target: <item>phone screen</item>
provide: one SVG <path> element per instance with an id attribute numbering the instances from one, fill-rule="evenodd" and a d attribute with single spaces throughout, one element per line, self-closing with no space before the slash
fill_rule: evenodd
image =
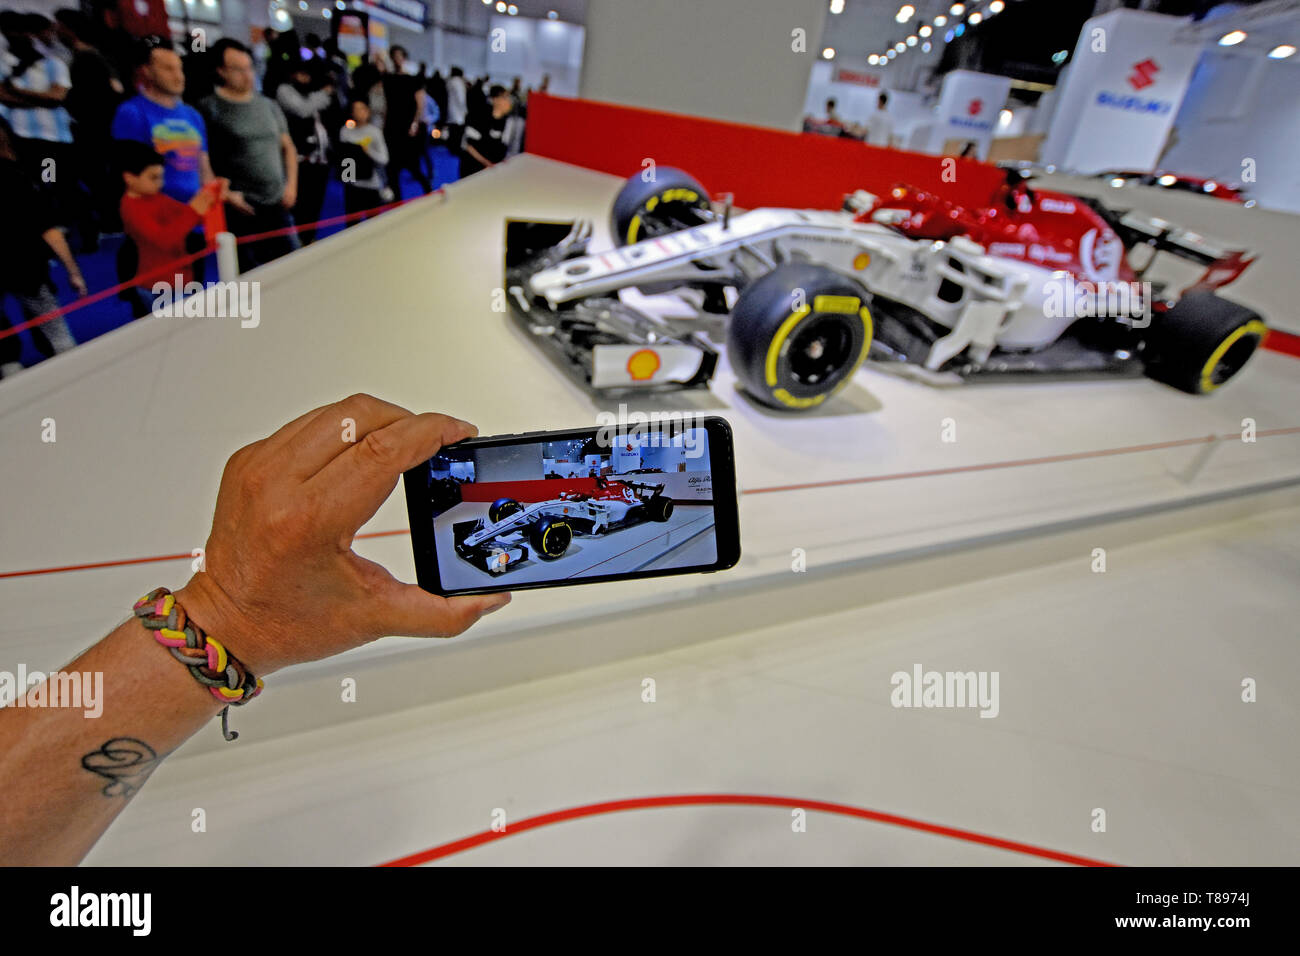
<path id="1" fill-rule="evenodd" d="M 441 595 L 585 583 L 609 579 L 716 570 L 734 565 L 739 556 L 734 477 L 729 427 L 718 418 L 668 428 L 594 429 L 469 440 L 447 448 L 405 476 L 420 585 Z"/>

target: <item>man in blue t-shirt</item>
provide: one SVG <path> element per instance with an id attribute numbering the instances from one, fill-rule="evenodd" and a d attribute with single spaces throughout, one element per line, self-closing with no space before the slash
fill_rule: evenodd
<path id="1" fill-rule="evenodd" d="M 209 159 L 206 125 L 199 112 L 181 100 L 185 87 L 185 76 L 181 59 L 169 45 L 155 43 L 143 48 L 137 72 L 140 93 L 120 105 L 113 119 L 111 134 L 114 139 L 138 141 L 149 145 L 165 159 L 163 193 L 180 202 L 187 203 L 202 186 L 214 178 Z M 232 193 L 229 201 L 238 208 L 243 202 L 242 196 Z"/>

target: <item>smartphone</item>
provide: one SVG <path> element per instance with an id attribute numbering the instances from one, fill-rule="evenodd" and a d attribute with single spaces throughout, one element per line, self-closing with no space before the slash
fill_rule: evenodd
<path id="1" fill-rule="evenodd" d="M 447 596 L 724 570 L 738 563 L 740 549 L 732 433 L 724 418 L 704 416 L 682 420 L 476 438 L 445 447 L 431 459 L 405 473 L 404 479 L 418 582 L 424 590 Z"/>

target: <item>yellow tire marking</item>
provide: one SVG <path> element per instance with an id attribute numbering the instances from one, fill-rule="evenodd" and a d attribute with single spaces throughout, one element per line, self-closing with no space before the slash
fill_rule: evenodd
<path id="1" fill-rule="evenodd" d="M 805 306 L 790 314 L 781 324 L 769 345 L 765 362 L 765 383 L 770 387 L 776 386 L 777 382 L 776 371 L 778 357 L 781 349 L 794 326 L 812 311 L 809 307 Z"/>
<path id="2" fill-rule="evenodd" d="M 1202 369 L 1200 385 L 1202 393 L 1208 393 L 1220 387 L 1222 383 L 1213 383 L 1213 373 L 1219 362 L 1231 347 L 1240 339 L 1246 335 L 1251 334 L 1256 335 L 1262 340 L 1267 331 L 1265 323 L 1260 320 L 1251 320 L 1236 329 L 1226 337 L 1214 350 Z"/>
<path id="3" fill-rule="evenodd" d="M 860 297 L 852 296 L 828 295 L 819 295 L 814 298 L 813 307 L 815 312 L 856 315 L 861 305 Z"/>

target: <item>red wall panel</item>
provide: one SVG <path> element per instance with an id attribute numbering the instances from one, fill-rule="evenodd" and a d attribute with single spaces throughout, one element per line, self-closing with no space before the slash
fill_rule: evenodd
<path id="1" fill-rule="evenodd" d="M 527 146 L 530 153 L 625 177 L 640 171 L 647 157 L 660 166 L 678 166 L 695 176 L 715 198 L 730 191 L 739 207 L 775 206 L 828 209 L 839 208 L 845 195 L 861 188 L 881 196 L 901 182 L 939 192 L 958 203 L 986 204 L 1005 178 L 998 168 L 973 160 L 955 160 L 953 182 L 943 182 L 943 157 L 870 146 L 853 140 L 761 128 L 676 114 L 533 93 L 529 96 Z"/>
<path id="2" fill-rule="evenodd" d="M 561 492 L 593 493 L 597 488 L 593 478 L 553 479 L 465 483 L 461 485 L 462 500 L 476 502 L 491 502 L 503 497 L 508 497 L 520 502 L 534 503 L 558 498 Z"/>

